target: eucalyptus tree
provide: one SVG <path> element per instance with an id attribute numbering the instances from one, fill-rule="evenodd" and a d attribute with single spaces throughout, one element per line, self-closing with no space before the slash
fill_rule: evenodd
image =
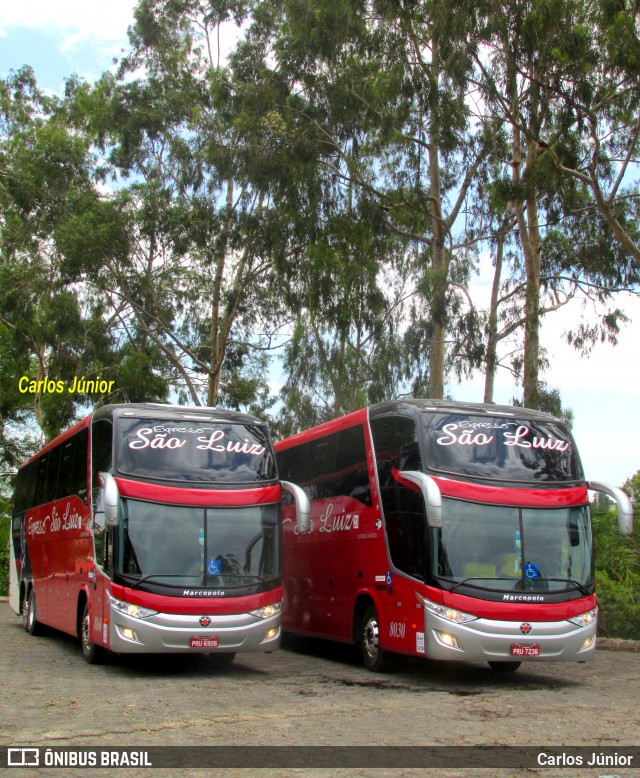
<path id="1" fill-rule="evenodd" d="M 503 210 L 512 209 L 523 264 L 502 294 L 503 303 L 510 301 L 513 312 L 505 331 L 524 326 L 524 350 L 521 367 L 525 406 L 536 407 L 540 404 L 539 371 L 543 356 L 539 339 L 541 317 L 582 293 L 606 302 L 615 290 L 633 288 L 639 277 L 620 251 L 613 251 L 604 231 L 584 176 L 568 176 L 557 162 L 559 155 L 578 167 L 585 148 L 584 133 L 558 97 L 560 90 L 571 88 L 594 89 L 587 69 L 596 63 L 592 29 L 587 25 L 586 5 L 580 0 L 563 4 L 552 0 L 514 1 L 499 6 L 488 4 L 482 34 L 485 46 L 475 54 L 488 112 L 507 120 L 511 146 L 502 177 L 493 183 L 493 200 L 502 201 Z M 603 336 L 614 340 L 623 313 L 611 307 L 595 329 L 579 328 L 568 337 L 583 346 Z"/>
<path id="2" fill-rule="evenodd" d="M 415 291 L 403 314 L 409 319 L 414 310 L 415 317 L 407 330 L 405 352 L 414 354 L 413 390 L 442 398 L 448 357 L 463 362 L 471 352 L 468 348 L 452 349 L 446 338 L 475 337 L 475 328 L 460 303 L 460 288 L 465 286 L 476 257 L 465 217 L 468 196 L 482 162 L 490 152 L 495 131 L 474 114 L 468 93 L 469 75 L 474 65 L 471 55 L 475 44 L 473 7 L 461 4 L 455 7 L 431 1 L 413 3 L 363 2 L 317 2 L 312 5 L 294 0 L 258 4 L 243 53 L 287 89 L 277 109 L 287 124 L 307 139 L 307 153 L 326 174 L 368 204 L 365 210 L 354 210 L 352 218 L 363 215 L 386 230 L 390 247 L 404 240 L 404 272 L 411 277 Z"/>
<path id="3" fill-rule="evenodd" d="M 87 401 L 87 396 L 67 391 L 67 382 L 77 375 L 95 376 L 95 371 L 104 366 L 99 359 L 108 342 L 100 304 L 86 294 L 64 251 L 62 235 L 75 218 L 92 210 L 100 199 L 93 180 L 93 162 L 86 138 L 69 128 L 59 100 L 45 95 L 39 90 L 33 72 L 24 67 L 0 82 L 0 345 L 2 352 L 1 384 L 3 433 L 11 420 L 25 422 L 34 417 L 45 437 L 53 436 L 72 419 L 78 406 Z M 22 452 L 7 438 L 5 452 L 16 451 L 15 460 Z"/>
<path id="4" fill-rule="evenodd" d="M 298 316 L 284 351 L 283 367 L 287 380 L 283 390 L 284 408 L 277 419 L 280 432 L 286 435 L 399 393 L 410 377 L 413 366 L 407 358 L 405 313 L 407 300 L 416 295 L 406 275 L 406 260 L 403 241 L 392 240 L 385 229 L 377 234 L 365 201 L 328 215 L 327 201 L 324 205 L 326 219 L 307 248 L 303 271 L 289 283 L 288 297 Z"/>
<path id="5" fill-rule="evenodd" d="M 112 302 L 112 309 L 150 341 L 167 362 L 181 388 L 181 395 L 196 404 L 249 404 L 265 387 L 264 355 L 276 334 L 280 300 L 274 280 L 274 263 L 286 253 L 286 233 L 272 199 L 273 171 L 254 134 L 252 144 L 239 144 L 238 137 L 254 120 L 238 97 L 226 59 L 222 26 L 227 34 L 242 22 L 248 3 L 142 0 L 135 10 L 135 23 L 130 31 L 130 50 L 121 63 L 117 77 L 105 75 L 93 91 L 79 90 L 76 103 L 114 176 L 129 227 L 129 255 L 93 274 L 93 280 Z"/>
<path id="6" fill-rule="evenodd" d="M 556 103 L 559 119 L 556 132 L 544 132 L 542 128 L 531 128 L 530 136 L 562 174 L 580 183 L 590 194 L 592 200 L 612 234 L 636 265 L 640 264 L 640 84 L 638 77 L 640 66 L 640 15 L 637 3 L 632 0 L 584 0 L 573 5 L 570 42 L 559 49 L 559 54 L 570 68 L 563 77 L 543 75 L 544 85 Z M 560 141 L 560 133 L 580 136 L 580 147 L 568 147 Z"/>

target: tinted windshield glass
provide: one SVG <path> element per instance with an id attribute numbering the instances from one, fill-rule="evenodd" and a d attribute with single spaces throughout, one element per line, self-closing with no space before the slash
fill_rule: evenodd
<path id="1" fill-rule="evenodd" d="M 499 591 L 511 592 L 526 591 L 550 592 L 593 587 L 592 555 L 589 510 L 585 507 L 549 509 L 517 508 L 484 505 L 445 498 L 443 502 L 443 529 L 433 530 L 433 569 L 435 574 L 459 584 L 463 583 Z"/>
<path id="2" fill-rule="evenodd" d="M 176 422 L 147 419 L 119 419 L 116 469 L 123 474 L 159 480 L 198 482 L 249 483 L 276 479 L 275 460 L 266 429 L 262 426 L 208 422 L 201 425 L 191 422 Z"/>
<path id="3" fill-rule="evenodd" d="M 168 585 L 196 587 L 241 587 L 279 576 L 279 535 L 277 531 L 278 508 L 274 505 L 233 508 L 193 508 L 122 499 L 123 514 L 118 571 L 128 576 Z"/>
<path id="4" fill-rule="evenodd" d="M 493 480 L 521 482 L 562 482 L 582 480 L 582 470 L 571 435 L 563 425 L 555 422 L 523 421 L 515 419 L 492 417 L 471 417 L 452 414 L 424 415 L 427 432 L 428 467 L 433 470 L 465 476 Z"/>

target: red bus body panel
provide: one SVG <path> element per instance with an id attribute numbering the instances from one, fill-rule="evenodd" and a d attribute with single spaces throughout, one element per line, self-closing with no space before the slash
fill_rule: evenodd
<path id="1" fill-rule="evenodd" d="M 293 633 L 351 643 L 356 642 L 358 603 L 361 598 L 373 601 L 382 627 L 379 636 L 381 648 L 392 652 L 425 657 L 422 645 L 425 627 L 423 598 L 485 619 L 506 622 L 558 622 L 584 613 L 596 607 L 596 594 L 568 601 L 539 603 L 490 601 L 428 586 L 392 568 L 388 555 L 375 470 L 375 461 L 368 424 L 368 415 L 366 409 L 276 443 L 276 453 L 355 424 L 364 425 L 372 505 L 367 506 L 353 499 L 341 497 L 311 501 L 311 527 L 309 533 L 297 534 L 292 507 L 283 508 L 283 629 Z M 529 489 L 523 488 L 495 487 L 436 477 L 442 496 L 501 506 L 561 508 L 588 504 L 587 487 Z M 412 489 L 419 490 L 416 485 L 397 476 L 397 480 Z"/>
<path id="2" fill-rule="evenodd" d="M 152 574 L 145 589 L 114 583 L 96 562 L 95 554 L 91 488 L 97 490 L 97 473 L 91 471 L 95 424 L 105 420 L 113 426 L 119 413 L 130 418 L 158 418 L 235 424 L 262 424 L 254 416 L 213 408 L 185 408 L 152 403 L 126 404 L 101 407 L 57 437 L 22 465 L 19 475 L 24 475 L 22 492 L 17 487 L 12 524 L 10 584 L 10 606 L 18 613 L 22 612 L 27 631 L 35 631 L 40 623 L 78 637 L 86 601 L 89 612 L 89 637 L 94 646 L 125 652 L 159 652 L 204 651 L 220 647 L 220 653 L 252 650 L 269 651 L 279 648 L 282 592 L 278 569 L 268 583 L 271 588 L 239 596 L 231 589 L 205 588 L 201 578 L 194 588 L 172 589 L 176 597 L 157 592 L 166 591 L 154 585 Z M 195 489 L 185 478 L 185 486 L 173 486 L 118 476 L 114 475 L 119 497 L 173 506 L 200 508 L 246 508 L 281 504 L 281 487 L 274 477 L 269 485 L 235 483 L 207 485 Z M 40 488 L 41 475 L 37 463 L 57 448 L 56 454 L 44 467 L 44 490 Z M 114 463 L 113 449 L 101 450 L 107 471 L 112 472 Z M 78 493 L 32 507 L 35 502 L 57 496 L 69 487 Z M 49 493 L 49 462 L 56 461 L 55 482 Z M 62 471 L 63 446 L 70 440 L 75 444 L 67 448 L 66 470 Z M 32 487 L 28 478 L 34 471 L 37 477 Z M 86 640 L 83 649 L 91 662 Z M 104 447 L 106 438 L 97 442 Z"/>
<path id="3" fill-rule="evenodd" d="M 25 532 L 38 611 L 38 621 L 72 635 L 78 635 L 78 620 L 77 603 L 81 591 L 85 592 L 92 615 L 92 640 L 98 645 L 109 647 L 105 626 L 108 622 L 108 594 L 132 604 L 170 614 L 230 614 L 254 610 L 282 599 L 281 586 L 267 592 L 244 597 L 177 597 L 160 595 L 114 584 L 95 564 L 90 509 L 76 496 L 28 510 L 25 519 Z M 180 505 L 241 506 L 258 505 L 279 502 L 281 490 L 279 485 L 259 489 L 209 490 L 182 489 L 157 486 L 118 478 L 117 482 L 122 496 Z"/>

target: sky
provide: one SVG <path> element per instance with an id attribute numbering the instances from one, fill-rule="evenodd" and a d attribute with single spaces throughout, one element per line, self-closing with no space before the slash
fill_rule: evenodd
<path id="1" fill-rule="evenodd" d="M 622 330 L 616 348 L 606 344 L 598 344 L 587 357 L 582 357 L 565 342 L 564 334 L 583 315 L 592 321 L 599 313 L 588 306 L 585 310 L 576 302 L 545 318 L 541 332 L 541 344 L 547 351 L 551 368 L 542 378 L 552 387 L 560 391 L 564 407 L 572 408 L 575 418 L 573 432 L 580 452 L 587 479 L 620 485 L 640 468 L 640 299 L 621 295 L 616 304 L 625 311 L 631 320 Z M 133 20 L 134 0 L 111 0 L 107 3 L 90 0 L 22 0 L 13 4 L 5 0 L 0 6 L 0 78 L 26 64 L 33 68 L 40 88 L 55 93 L 61 93 L 66 79 L 74 74 L 91 82 L 113 67 L 113 61 L 127 49 L 127 29 Z M 479 376 L 461 385 L 448 385 L 448 391 L 455 399 L 479 402 L 483 396 L 483 378 Z M 521 397 L 521 391 L 505 370 L 497 375 L 495 401 L 509 403 L 513 397 Z M 477 280 L 476 291 L 488 301 L 490 279 Z"/>

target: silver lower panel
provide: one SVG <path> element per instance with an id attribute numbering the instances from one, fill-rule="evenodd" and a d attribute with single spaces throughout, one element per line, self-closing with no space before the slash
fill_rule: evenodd
<path id="1" fill-rule="evenodd" d="M 568 621 L 550 622 L 527 622 L 531 630 L 525 635 L 519 629 L 524 622 L 498 621 L 480 619 L 464 624 L 456 624 L 427 612 L 425 619 L 425 653 L 428 658 L 448 660 L 545 662 L 550 661 L 587 661 L 595 655 L 596 622 L 582 628 Z M 539 646 L 540 656 L 513 656 L 512 645 L 529 646 Z M 449 646 L 444 643 L 439 632 L 455 637 L 458 646 Z M 589 637 L 593 639 L 587 649 L 582 648 Z"/>
<path id="2" fill-rule="evenodd" d="M 133 618 L 111 608 L 110 617 L 110 650 L 117 653 L 218 653 L 262 651 L 269 652 L 279 649 L 281 637 L 281 614 L 262 620 L 248 613 L 216 616 L 207 614 L 212 622 L 205 628 L 199 622 L 201 615 L 179 615 L 158 613 L 146 619 Z M 210 644 L 201 648 L 190 646 L 191 638 L 216 638 L 218 645 L 215 649 Z M 266 638 L 267 633 L 275 628 L 275 637 Z M 127 628 L 135 633 L 135 639 L 126 633 Z"/>

